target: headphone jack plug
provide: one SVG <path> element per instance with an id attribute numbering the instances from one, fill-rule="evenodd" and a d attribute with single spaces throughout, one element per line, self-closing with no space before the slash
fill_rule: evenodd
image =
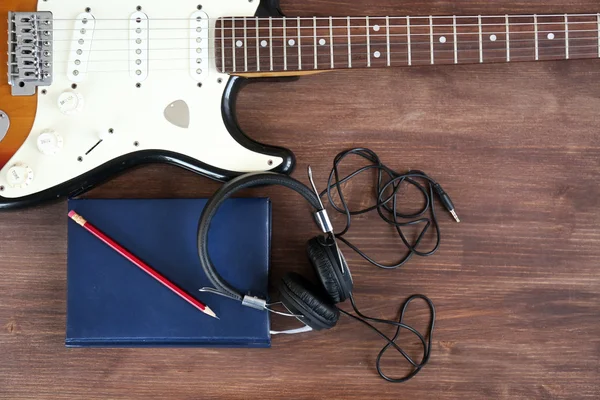
<path id="1" fill-rule="evenodd" d="M 460 220 L 455 210 L 454 204 L 449 196 L 438 183 L 434 183 L 434 187 L 438 195 L 441 202 L 446 209 L 453 217 L 457 223 L 460 223 Z"/>

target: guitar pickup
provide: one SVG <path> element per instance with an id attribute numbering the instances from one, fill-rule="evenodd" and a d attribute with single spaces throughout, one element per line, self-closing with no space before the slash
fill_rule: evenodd
<path id="1" fill-rule="evenodd" d="M 148 17 L 144 12 L 136 12 L 131 15 L 130 20 L 129 58 L 130 68 L 130 77 L 134 79 L 137 83 L 144 81 L 148 76 L 149 52 L 149 32 L 148 28 L 149 24 Z"/>
<path id="2" fill-rule="evenodd" d="M 8 80 L 13 96 L 29 96 L 35 94 L 38 86 L 51 86 L 53 78 L 53 17 L 51 12 L 35 12 L 31 13 L 21 12 L 8 12 Z"/>
<path id="3" fill-rule="evenodd" d="M 190 31 L 190 73 L 193 79 L 201 83 L 207 76 L 209 71 L 210 50 L 209 43 L 209 19 L 207 14 L 202 11 L 197 11 L 191 15 L 189 33 Z"/>
<path id="4" fill-rule="evenodd" d="M 76 17 L 73 29 L 73 33 L 69 55 L 67 75 L 70 81 L 75 82 L 81 82 L 87 73 L 90 55 L 95 28 L 95 19 L 93 15 L 89 13 L 81 13 Z"/>

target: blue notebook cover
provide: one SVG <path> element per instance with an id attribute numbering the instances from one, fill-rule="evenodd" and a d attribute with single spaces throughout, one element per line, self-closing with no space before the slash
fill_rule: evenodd
<path id="1" fill-rule="evenodd" d="M 74 210 L 107 235 L 194 297 L 208 305 L 221 319 L 215 319 L 203 314 L 136 266 L 125 259 L 70 219 L 68 227 L 67 310 L 66 347 L 161 347 L 165 346 L 232 347 L 270 347 L 270 328 L 269 313 L 251 309 L 222 296 L 198 292 L 199 288 L 210 285 L 199 263 L 196 234 L 199 219 L 206 200 L 197 199 L 137 200 L 112 200 L 78 199 L 69 201 L 69 209 Z M 230 199 L 225 202 L 214 218 L 209 236 L 210 255 L 218 270 L 225 279 L 243 291 L 262 296 L 267 296 L 271 227 L 271 208 L 269 199 Z"/>

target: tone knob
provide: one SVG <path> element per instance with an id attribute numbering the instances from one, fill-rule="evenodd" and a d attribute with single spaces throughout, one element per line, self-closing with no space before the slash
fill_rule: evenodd
<path id="1" fill-rule="evenodd" d="M 32 169 L 26 165 L 21 163 L 18 163 L 13 165 L 8 169 L 6 178 L 9 185 L 14 188 L 23 188 L 29 185 L 33 181 L 34 175 Z"/>
<path id="2" fill-rule="evenodd" d="M 81 94 L 71 91 L 65 91 L 59 96 L 58 101 L 58 106 L 61 112 L 66 115 L 73 115 L 79 112 L 83 109 L 84 101 L 83 97 Z"/>
<path id="3" fill-rule="evenodd" d="M 49 129 L 41 132 L 37 140 L 37 146 L 40 152 L 45 155 L 54 155 L 58 153 L 62 149 L 63 145 L 63 140 L 61 136 L 54 131 Z"/>

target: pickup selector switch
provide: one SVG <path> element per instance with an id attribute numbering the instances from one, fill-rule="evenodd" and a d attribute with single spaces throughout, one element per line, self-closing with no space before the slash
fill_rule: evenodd
<path id="1" fill-rule="evenodd" d="M 58 153 L 62 149 L 63 145 L 63 141 L 62 137 L 53 130 L 48 129 L 41 132 L 37 140 L 37 145 L 38 149 L 42 154 L 47 155 L 54 155 Z"/>
<path id="2" fill-rule="evenodd" d="M 26 165 L 21 163 L 18 163 L 13 165 L 8 169 L 6 179 L 9 186 L 13 188 L 23 188 L 29 185 L 33 181 L 34 175 L 32 169 Z"/>
<path id="3" fill-rule="evenodd" d="M 63 114 L 68 115 L 73 115 L 83 110 L 84 100 L 81 94 L 71 91 L 65 91 L 59 96 L 58 101 L 58 105 L 59 109 Z"/>

